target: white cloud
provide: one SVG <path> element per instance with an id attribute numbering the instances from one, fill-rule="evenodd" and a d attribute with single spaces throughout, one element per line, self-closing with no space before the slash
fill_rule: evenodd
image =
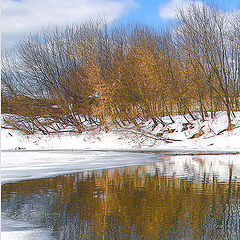
<path id="1" fill-rule="evenodd" d="M 159 6 L 159 14 L 160 18 L 165 19 L 177 19 L 178 11 L 179 9 L 183 11 L 184 14 L 188 15 L 188 11 L 192 9 L 192 7 L 198 7 L 196 8 L 200 10 L 203 9 L 207 9 L 210 11 L 211 8 L 202 1 L 186 0 L 170 0 L 167 4 Z M 240 13 L 239 9 L 229 11 L 225 11 L 217 8 L 219 16 L 225 17 L 225 28 L 233 29 L 232 28 L 232 24 Z"/>
<path id="2" fill-rule="evenodd" d="M 180 9 L 187 10 L 188 6 L 192 4 L 195 4 L 200 6 L 203 5 L 203 2 L 199 1 L 181 0 L 171 0 L 171 1 L 167 3 L 164 5 L 160 5 L 159 8 L 159 16 L 163 19 L 176 19 L 177 17 L 177 13 L 178 9 Z"/>
<path id="3" fill-rule="evenodd" d="M 109 22 L 110 22 L 122 16 L 125 12 L 137 6 L 135 0 L 22 0 L 18 1 L 14 0 L 2 0 L 2 46 L 12 46 L 13 44 L 31 31 L 38 30 L 45 26 L 52 25 L 63 25 L 69 23 L 74 23 L 83 21 L 90 18 L 103 17 Z"/>

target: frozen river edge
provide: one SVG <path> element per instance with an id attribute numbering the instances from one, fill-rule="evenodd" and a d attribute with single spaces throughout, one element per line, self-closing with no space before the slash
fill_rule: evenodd
<path id="1" fill-rule="evenodd" d="M 161 164 L 172 164 L 172 172 L 177 173 L 180 166 L 183 171 L 186 162 L 199 170 L 207 172 L 212 171 L 226 167 L 228 168 L 231 163 L 239 170 L 238 176 L 240 176 L 240 155 L 238 151 L 200 150 L 191 150 L 183 149 L 178 151 L 169 149 L 167 150 L 131 150 L 127 151 L 121 150 L 81 150 L 57 149 L 55 150 L 4 150 L 1 154 L 2 163 L 1 168 L 1 184 L 25 180 L 51 177 L 64 174 L 76 173 L 82 171 L 87 171 L 107 169 L 148 164 L 152 163 Z M 225 173 L 219 173 L 218 175 L 225 178 Z M 206 162 L 202 170 L 201 161 Z M 214 165 L 216 169 L 212 167 Z"/>

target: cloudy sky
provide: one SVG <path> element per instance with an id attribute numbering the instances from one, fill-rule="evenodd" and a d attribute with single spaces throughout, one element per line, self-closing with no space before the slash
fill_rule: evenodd
<path id="1" fill-rule="evenodd" d="M 186 7 L 189 2 L 201 3 L 201 0 L 119 0 L 2 0 L 2 48 L 11 47 L 18 41 L 31 32 L 37 31 L 44 27 L 51 25 L 63 25 L 69 23 L 74 23 L 83 21 L 90 18 L 96 18 L 102 16 L 109 22 L 116 20 L 129 21 L 134 21 L 146 23 L 153 25 L 169 25 L 175 18 L 175 11 L 178 6 Z M 240 5 L 239 0 L 220 0 L 225 11 L 232 11 L 239 10 Z"/>

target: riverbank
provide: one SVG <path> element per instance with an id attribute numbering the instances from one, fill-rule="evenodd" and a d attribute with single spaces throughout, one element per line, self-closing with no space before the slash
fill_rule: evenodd
<path id="1" fill-rule="evenodd" d="M 234 127 L 232 131 L 226 131 L 227 125 L 227 118 L 225 112 L 218 112 L 213 120 L 209 117 L 203 122 L 199 117 L 197 120 L 188 122 L 189 116 L 173 116 L 174 122 L 173 124 L 168 117 L 162 119 L 166 123 L 164 127 L 160 124 L 154 128 L 154 124 L 151 120 L 146 122 L 141 125 L 141 130 L 133 130 L 130 125 L 124 129 L 113 129 L 108 133 L 101 131 L 93 131 L 80 134 L 64 133 L 60 133 L 49 135 L 35 134 L 37 135 L 25 135 L 18 131 L 9 129 L 2 128 L 1 133 L 1 150 L 41 150 L 64 149 L 87 150 L 85 149 L 98 150 L 151 150 L 155 151 L 162 150 L 168 150 L 203 151 L 240 152 L 240 112 L 235 112 L 235 116 L 233 120 Z"/>

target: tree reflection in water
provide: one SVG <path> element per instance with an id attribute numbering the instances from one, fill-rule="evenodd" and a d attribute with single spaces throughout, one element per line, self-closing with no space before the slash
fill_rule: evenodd
<path id="1" fill-rule="evenodd" d="M 150 175 L 145 172 L 146 167 L 154 169 L 154 163 L 145 166 L 131 167 L 116 169 L 93 171 L 64 175 L 52 178 L 24 181 L 17 183 L 10 183 L 2 186 L 2 209 L 8 216 L 30 222 L 39 226 L 53 229 L 56 238 L 69 240 L 84 239 L 210 239 L 240 239 L 238 235 L 240 231 L 240 185 L 232 175 L 232 168 L 230 172 L 228 182 L 219 182 L 215 175 L 210 177 L 206 174 L 202 176 L 194 176 L 183 178 L 174 176 L 167 176 L 156 168 Z"/>

